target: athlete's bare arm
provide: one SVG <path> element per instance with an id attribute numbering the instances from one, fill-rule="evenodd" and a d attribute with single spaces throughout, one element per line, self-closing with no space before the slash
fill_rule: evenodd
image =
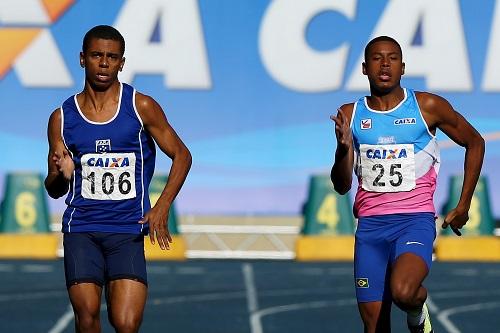
<path id="1" fill-rule="evenodd" d="M 459 201 L 456 207 L 449 212 L 446 216 L 442 227 L 445 228 L 449 225 L 456 234 L 461 235 L 457 229 L 462 228 L 469 219 L 468 214 L 474 190 L 476 186 L 481 170 L 484 155 L 485 145 L 484 140 L 478 132 L 462 115 L 455 111 L 448 101 L 441 97 L 430 93 L 417 93 L 416 96 L 423 115 L 431 131 L 434 133 L 437 127 L 441 130 L 451 139 L 459 145 L 465 148 L 464 175 L 462 190 Z"/>
<path id="2" fill-rule="evenodd" d="M 48 162 L 48 174 L 45 180 L 45 186 L 49 195 L 53 198 L 59 198 L 68 192 L 70 182 L 74 169 L 74 163 L 67 150 L 63 142 L 61 135 L 61 110 L 57 108 L 51 115 L 49 119 L 48 128 L 47 132 L 49 145 Z"/>
<path id="3" fill-rule="evenodd" d="M 335 122 L 335 133 L 337 141 L 337 145 L 334 164 L 331 170 L 331 180 L 336 191 L 341 194 L 345 194 L 350 190 L 352 183 L 352 178 L 354 158 L 353 151 L 352 132 L 350 126 L 351 118 L 354 104 L 350 103 L 351 104 L 346 104 L 339 108 L 336 116 L 329 117 Z"/>
<path id="4" fill-rule="evenodd" d="M 146 214 L 141 222 L 144 223 L 149 222 L 151 243 L 155 244 L 155 234 L 161 249 L 169 249 L 169 243 L 173 242 L 168 230 L 167 221 L 169 209 L 174 199 L 182 186 L 190 168 L 192 160 L 190 152 L 169 124 L 163 111 L 159 104 L 152 98 L 143 94 L 137 93 L 136 98 L 136 107 L 143 121 L 144 126 L 146 130 L 153 138 L 158 146 L 168 157 L 172 159 L 172 163 L 167 183 L 155 206 Z"/>

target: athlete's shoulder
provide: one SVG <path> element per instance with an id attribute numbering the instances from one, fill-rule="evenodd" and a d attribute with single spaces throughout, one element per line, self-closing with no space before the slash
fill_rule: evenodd
<path id="1" fill-rule="evenodd" d="M 148 110 L 157 106 L 158 104 L 155 100 L 155 99 L 150 96 L 136 91 L 136 98 L 135 96 L 136 107 L 140 110 Z"/>
<path id="2" fill-rule="evenodd" d="M 61 120 L 61 108 L 58 108 L 54 110 L 49 117 L 49 124 L 59 124 Z"/>
<path id="3" fill-rule="evenodd" d="M 419 105 L 421 109 L 429 111 L 438 108 L 442 107 L 444 105 L 449 105 L 449 102 L 444 98 L 436 94 L 428 92 L 415 91 L 415 96 Z"/>
<path id="4" fill-rule="evenodd" d="M 147 95 L 142 93 L 136 92 L 135 105 L 138 113 L 142 120 L 145 125 L 150 125 L 155 123 L 159 121 L 159 119 L 164 118 L 164 113 L 161 107 L 155 99 Z"/>
<path id="5" fill-rule="evenodd" d="M 347 103 L 340 106 L 339 108 L 344 114 L 348 119 L 351 119 L 352 115 L 354 110 L 355 102 L 350 102 L 352 103 Z"/>

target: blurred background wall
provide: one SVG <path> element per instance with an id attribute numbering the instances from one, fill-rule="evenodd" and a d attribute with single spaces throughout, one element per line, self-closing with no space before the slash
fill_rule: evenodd
<path id="1" fill-rule="evenodd" d="M 367 94 L 367 79 L 360 74 L 364 45 L 374 36 L 385 34 L 395 37 L 402 45 L 406 70 L 402 85 L 419 90 L 428 90 L 444 96 L 488 139 L 483 174 L 490 184 L 489 191 L 494 216 L 500 216 L 500 172 L 500 113 L 498 109 L 500 85 L 500 4 L 493 0 L 385 1 L 357 0 L 311 0 L 301 1 L 279 0 L 118 0 L 110 1 L 88 0 L 1 0 L 0 6 L 0 143 L 3 152 L 0 161 L 0 189 L 8 173 L 23 171 L 46 173 L 46 128 L 48 116 L 69 96 L 82 90 L 84 73 L 78 61 L 83 34 L 94 25 L 103 24 L 113 25 L 123 33 L 126 41 L 126 63 L 120 79 L 133 85 L 141 92 L 153 96 L 163 107 L 170 122 L 193 152 L 193 168 L 176 202 L 177 212 L 184 215 L 300 215 L 307 197 L 310 175 L 328 173 L 332 163 L 335 147 L 333 127 L 328 115 L 336 113 L 337 107 Z M 450 143 L 441 132 L 438 137 L 442 144 L 442 164 L 435 199 L 438 210 L 447 201 L 450 176 L 460 174 L 463 168 L 463 149 Z M 49 202 L 50 214 L 60 214 L 64 208 L 63 199 Z M 157 172 L 167 172 L 169 165 L 168 159 L 160 157 L 157 162 Z"/>

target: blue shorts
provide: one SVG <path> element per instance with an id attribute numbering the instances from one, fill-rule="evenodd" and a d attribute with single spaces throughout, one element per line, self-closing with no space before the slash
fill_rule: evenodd
<path id="1" fill-rule="evenodd" d="M 144 250 L 144 235 L 140 234 L 127 234 L 92 232 L 87 233 L 64 233 L 63 244 L 64 242 L 64 260 L 66 283 L 68 288 L 75 284 L 86 282 L 94 283 L 102 287 L 106 283 L 113 280 L 122 279 L 134 279 L 147 285 L 147 277 Z"/>
<path id="2" fill-rule="evenodd" d="M 434 213 L 406 213 L 404 214 L 395 214 L 366 217 L 359 218 L 355 238 L 354 272 L 357 302 L 369 302 L 387 300 L 391 300 L 390 287 L 390 274 L 391 266 L 402 253 L 413 253 L 422 258 L 430 269 L 432 261 L 433 243 L 436 236 L 435 217 Z"/>

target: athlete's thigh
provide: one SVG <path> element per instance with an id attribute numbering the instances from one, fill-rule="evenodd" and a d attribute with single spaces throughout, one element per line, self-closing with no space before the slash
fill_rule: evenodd
<path id="1" fill-rule="evenodd" d="M 430 213 L 418 213 L 412 215 L 408 222 L 406 227 L 398 238 L 395 243 L 394 260 L 392 267 L 392 282 L 399 281 L 419 287 L 429 272 L 432 262 L 433 244 L 436 234 L 434 214 Z"/>
<path id="2" fill-rule="evenodd" d="M 147 297 L 147 286 L 141 282 L 129 279 L 118 279 L 109 282 L 107 293 L 108 309 L 114 321 L 121 320 L 126 320 L 141 321 Z"/>
<path id="3" fill-rule="evenodd" d="M 108 234 L 103 236 L 103 240 L 104 255 L 107 269 L 106 276 L 106 281 L 112 281 L 120 279 L 129 279 L 138 281 L 147 286 L 147 279 L 146 264 L 144 252 L 144 236 L 141 234 Z"/>
<path id="4" fill-rule="evenodd" d="M 104 286 L 105 280 L 105 260 L 102 252 L 94 233 L 65 233 L 63 237 L 64 253 L 64 261 L 66 284 L 68 289 L 73 285 L 81 283 L 93 283 L 100 287 Z"/>
<path id="5" fill-rule="evenodd" d="M 381 301 L 385 299 L 390 299 L 390 293 L 388 281 L 390 273 L 390 265 L 389 267 L 391 248 L 391 243 L 386 240 L 383 231 L 375 225 L 381 222 L 372 218 L 360 218 L 358 222 L 358 227 L 356 231 L 355 240 L 354 271 L 355 278 L 356 296 L 359 303 Z"/>

